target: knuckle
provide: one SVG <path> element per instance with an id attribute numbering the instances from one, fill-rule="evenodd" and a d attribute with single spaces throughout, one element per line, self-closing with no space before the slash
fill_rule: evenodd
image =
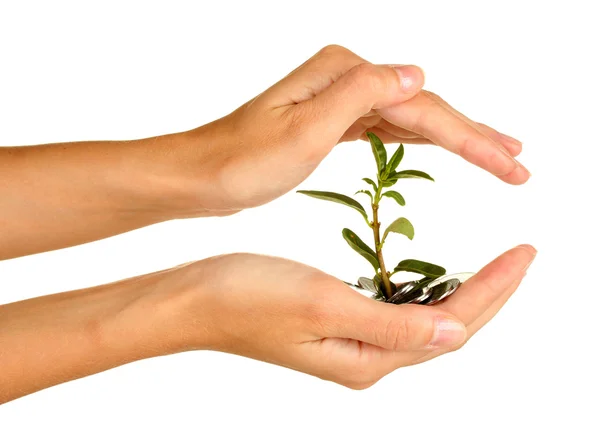
<path id="1" fill-rule="evenodd" d="M 333 57 L 345 55 L 351 51 L 340 45 L 334 44 L 330 44 L 320 49 L 316 56 L 325 57 Z"/>
<path id="2" fill-rule="evenodd" d="M 474 142 L 473 138 L 468 136 L 458 141 L 456 153 L 461 157 L 468 161 L 473 154 L 473 150 L 477 150 L 477 146 Z"/>
<path id="3" fill-rule="evenodd" d="M 357 88 L 362 92 L 366 91 L 375 97 L 380 98 L 397 92 L 401 86 L 399 77 L 392 68 L 379 65 L 375 65 L 367 62 L 363 62 L 354 66 L 348 73 L 348 79 L 351 87 Z"/>
<path id="4" fill-rule="evenodd" d="M 383 343 L 385 347 L 394 350 L 400 350 L 406 348 L 411 340 L 412 329 L 408 320 L 404 317 L 399 317 L 399 318 L 388 321 L 383 332 Z"/>
<path id="5" fill-rule="evenodd" d="M 366 86 L 374 90 L 381 86 L 382 80 L 377 67 L 369 63 L 365 62 L 357 65 L 352 68 L 350 72 L 350 76 L 356 84 L 362 86 Z"/>

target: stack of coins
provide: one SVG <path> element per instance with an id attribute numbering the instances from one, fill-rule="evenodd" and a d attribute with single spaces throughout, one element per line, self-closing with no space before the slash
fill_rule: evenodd
<path id="1" fill-rule="evenodd" d="M 433 305 L 447 298 L 451 295 L 467 280 L 475 274 L 471 273 L 459 273 L 444 276 L 431 280 L 424 280 L 422 279 L 394 285 L 397 291 L 389 298 L 384 298 L 372 279 L 362 277 L 358 279 L 358 284 L 355 285 L 345 282 L 353 288 L 360 291 L 367 291 L 372 293 L 374 298 L 393 304 L 410 304 Z"/>

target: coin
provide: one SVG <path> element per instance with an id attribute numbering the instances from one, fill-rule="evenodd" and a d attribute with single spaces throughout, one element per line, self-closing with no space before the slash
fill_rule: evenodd
<path id="1" fill-rule="evenodd" d="M 442 276 L 435 279 L 430 282 L 430 286 L 435 286 L 440 283 L 451 279 L 458 279 L 461 283 L 462 284 L 463 283 L 472 277 L 475 273 L 469 272 L 464 272 L 460 273 L 456 273 Z"/>
<path id="2" fill-rule="evenodd" d="M 439 277 L 435 279 L 426 278 L 399 284 L 390 283 L 392 286 L 392 297 L 386 299 L 382 292 L 378 290 L 374 280 L 366 277 L 359 277 L 357 285 L 347 282 L 343 282 L 352 288 L 362 293 L 366 291 L 372 294 L 371 298 L 382 301 L 394 304 L 413 304 L 434 305 L 445 299 L 451 295 L 466 281 L 474 275 L 474 273 L 457 273 Z"/>
<path id="3" fill-rule="evenodd" d="M 423 301 L 423 304 L 428 305 L 432 305 L 437 303 L 441 301 L 451 295 L 459 288 L 461 284 L 460 280 L 456 279 L 451 279 L 440 283 L 434 286 L 430 287 L 431 290 L 431 294 L 427 300 Z"/>
<path id="4" fill-rule="evenodd" d="M 378 291 L 373 280 L 369 278 L 364 277 L 360 277 L 358 280 L 358 285 L 364 289 L 376 294 L 378 293 Z"/>
<path id="5" fill-rule="evenodd" d="M 423 303 L 429 305 L 431 305 L 438 303 L 451 295 L 466 281 L 474 275 L 474 273 L 454 273 L 456 274 L 446 275 L 433 280 L 425 286 L 433 290 L 431 297 Z"/>
<path id="6" fill-rule="evenodd" d="M 406 294 L 412 290 L 416 287 L 416 281 L 409 282 L 403 283 L 397 285 L 397 292 L 395 293 L 388 299 L 386 301 L 393 304 L 402 304 L 405 298 Z"/>
<path id="7" fill-rule="evenodd" d="M 431 294 L 431 290 L 425 290 L 424 286 L 417 281 L 412 281 L 414 282 L 409 282 L 400 288 L 391 298 L 387 300 L 388 303 L 397 304 L 406 304 L 413 303 L 417 304 L 423 301 L 428 298 Z"/>
<path id="8" fill-rule="evenodd" d="M 413 289 L 418 286 L 418 282 L 416 281 L 411 281 L 405 283 L 399 284 L 397 285 L 398 291 L 402 293 L 403 294 L 405 294 Z"/>
<path id="9" fill-rule="evenodd" d="M 408 301 L 405 301 L 405 304 L 420 304 L 426 300 L 431 296 L 432 290 L 431 288 L 423 287 L 422 288 L 415 289 L 419 291 L 420 291 L 421 295 L 417 295 L 413 298 Z"/>

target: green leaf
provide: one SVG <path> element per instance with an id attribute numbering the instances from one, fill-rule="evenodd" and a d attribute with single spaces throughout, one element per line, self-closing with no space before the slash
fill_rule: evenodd
<path id="1" fill-rule="evenodd" d="M 356 192 L 355 195 L 361 193 L 365 194 L 369 196 L 371 200 L 372 203 L 374 199 L 373 196 L 373 195 L 370 191 L 366 190 L 360 190 Z"/>
<path id="2" fill-rule="evenodd" d="M 387 153 L 384 145 L 380 139 L 376 135 L 371 132 L 367 132 L 366 134 L 370 142 L 373 154 L 375 158 L 377 165 L 379 175 L 382 175 L 385 170 L 387 161 Z"/>
<path id="3" fill-rule="evenodd" d="M 332 192 L 322 191 L 312 191 L 300 190 L 296 192 L 315 198 L 334 202 L 348 206 L 360 212 L 364 218 L 368 223 L 368 218 L 367 214 L 365 210 L 361 204 L 355 200 L 345 195 Z"/>
<path id="4" fill-rule="evenodd" d="M 394 272 L 402 271 L 418 273 L 423 275 L 429 278 L 436 278 L 442 276 L 446 273 L 446 269 L 440 266 L 426 262 L 413 259 L 407 259 L 402 261 L 394 268 Z"/>
<path id="5" fill-rule="evenodd" d="M 434 181 L 434 180 L 431 176 L 424 172 L 416 170 L 403 170 L 405 171 L 395 172 L 391 173 L 386 180 L 392 181 L 390 180 L 396 180 L 404 178 L 420 178 L 429 180 Z"/>
<path id="6" fill-rule="evenodd" d="M 344 238 L 350 246 L 352 248 L 358 253 L 363 256 L 374 268 L 376 272 L 379 268 L 379 264 L 376 253 L 366 244 L 353 232 L 350 229 L 344 228 L 342 234 Z"/>
<path id="7" fill-rule="evenodd" d="M 404 154 L 404 148 L 403 144 L 400 144 L 398 148 L 392 156 L 389 161 L 386 167 L 385 171 L 385 175 L 387 176 L 396 170 L 396 169 L 401 162 L 403 158 Z"/>
<path id="8" fill-rule="evenodd" d="M 381 182 L 383 187 L 391 187 L 397 183 L 398 179 L 394 179 L 392 180 L 388 179 Z"/>
<path id="9" fill-rule="evenodd" d="M 372 179 L 368 178 L 363 178 L 362 180 L 366 182 L 372 186 L 375 191 L 377 191 L 377 185 Z"/>
<path id="10" fill-rule="evenodd" d="M 392 198 L 393 199 L 401 206 L 405 206 L 405 200 L 401 194 L 395 191 L 388 191 L 384 193 L 383 192 L 383 196 Z"/>
<path id="11" fill-rule="evenodd" d="M 388 226 L 384 233 L 382 243 L 390 232 L 402 234 L 406 236 L 411 240 L 414 238 L 414 228 L 408 219 L 402 217 L 397 219 Z"/>

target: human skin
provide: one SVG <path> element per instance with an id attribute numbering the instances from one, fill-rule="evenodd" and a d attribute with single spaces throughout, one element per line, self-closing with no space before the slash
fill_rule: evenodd
<path id="1" fill-rule="evenodd" d="M 193 350 L 213 350 L 237 354 L 294 369 L 356 389 L 367 388 L 395 369 L 422 362 L 459 348 L 493 317 L 518 286 L 536 252 L 531 246 L 518 246 L 499 257 L 466 282 L 451 298 L 435 306 L 384 304 L 359 294 L 337 279 L 311 267 L 284 259 L 248 254 L 223 255 L 152 274 L 94 288 L 46 296 L 0 306 L 0 403 L 64 382 L 99 372 L 140 359 Z"/>
<path id="2" fill-rule="evenodd" d="M 514 158 L 521 150 L 521 143 L 461 115 L 432 93 L 421 90 L 424 79 L 422 71 L 414 66 L 404 66 L 397 70 L 387 65 L 372 65 L 343 47 L 331 46 L 324 49 L 272 87 L 225 117 L 190 131 L 140 140 L 66 143 L 24 147 L 0 147 L 0 229 L 0 260 L 81 244 L 166 220 L 191 217 L 226 215 L 271 201 L 292 189 L 305 179 L 337 143 L 359 139 L 368 128 L 386 142 L 434 143 L 458 154 L 509 183 L 523 184 L 530 175 Z"/>
<path id="3" fill-rule="evenodd" d="M 456 153 L 512 185 L 526 182 L 530 174 L 516 159 L 522 144 L 458 113 L 437 96 L 421 89 L 425 78 L 416 66 L 372 65 L 344 48 L 330 45 L 272 87 L 227 116 L 199 128 L 170 135 L 131 141 L 88 142 L 0 148 L 0 260 L 76 245 L 167 220 L 193 217 L 226 215 L 269 202 L 299 185 L 337 144 L 361 138 L 368 128 L 386 142 L 434 143 Z M 394 369 L 422 361 L 457 348 L 490 319 L 519 284 L 526 264 L 532 260 L 536 250 L 526 245 L 507 252 L 470 280 L 451 298 L 435 307 L 385 305 L 361 296 L 336 279 L 310 267 L 282 259 L 244 254 L 226 255 L 95 288 L 47 296 L 0 306 L 0 402 L 143 358 L 191 350 L 219 350 L 275 363 L 356 388 L 365 388 Z"/>

